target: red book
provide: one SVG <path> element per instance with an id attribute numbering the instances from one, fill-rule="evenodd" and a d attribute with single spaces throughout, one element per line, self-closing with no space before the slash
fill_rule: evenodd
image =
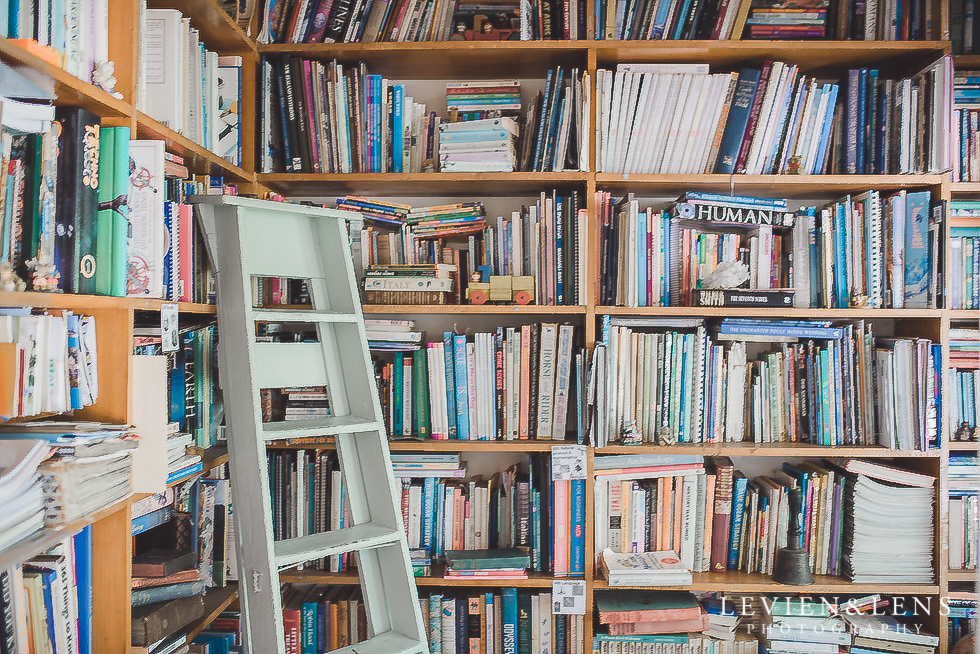
<path id="1" fill-rule="evenodd" d="M 734 466 L 730 458 L 726 457 L 711 457 L 710 461 L 714 468 L 716 475 L 714 510 L 714 519 L 712 527 L 711 558 L 711 572 L 726 572 L 727 568 L 731 521 Z"/>
<path id="2" fill-rule="evenodd" d="M 301 613 L 299 609 L 283 609 L 283 618 L 285 641 L 285 654 L 301 654 Z"/>

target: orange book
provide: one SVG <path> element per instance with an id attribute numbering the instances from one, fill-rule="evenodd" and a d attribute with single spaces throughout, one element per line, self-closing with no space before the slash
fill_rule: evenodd
<path id="1" fill-rule="evenodd" d="M 631 544 L 634 538 L 632 518 L 632 481 L 620 481 L 621 491 L 620 499 L 621 509 L 621 553 L 628 553 L 632 551 Z"/>
<path id="2" fill-rule="evenodd" d="M 661 551 L 661 546 L 664 542 L 664 520 L 667 478 L 657 478 L 657 496 L 655 532 L 656 538 L 656 544 L 651 544 L 652 551 Z"/>
<path id="3" fill-rule="evenodd" d="M 17 395 L 17 380 L 19 376 L 19 368 L 17 358 L 17 347 L 15 343 L 0 343 L 0 370 L 7 371 L 0 376 L 0 417 L 7 418 L 16 415 Z"/>

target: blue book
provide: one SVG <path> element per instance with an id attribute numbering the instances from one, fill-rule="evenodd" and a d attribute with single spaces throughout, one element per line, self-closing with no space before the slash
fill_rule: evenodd
<path id="1" fill-rule="evenodd" d="M 617 642 L 648 643 L 662 643 L 685 644 L 689 643 L 689 638 L 688 634 L 655 634 L 633 635 L 612 635 L 600 633 L 593 637 L 599 641 Z"/>
<path id="2" fill-rule="evenodd" d="M 691 439 L 689 431 L 691 427 L 689 420 L 692 395 L 693 350 L 694 334 L 682 334 L 682 343 L 681 396 L 680 401 L 681 411 L 680 422 L 678 430 L 678 442 L 689 442 Z"/>
<path id="3" fill-rule="evenodd" d="M 728 569 L 737 569 L 743 522 L 743 516 L 748 478 L 736 471 L 734 480 L 732 500 L 733 502 L 731 520 L 732 525 L 730 534 L 729 557 L 727 565 Z"/>
<path id="4" fill-rule="evenodd" d="M 443 332 L 443 344 L 444 364 L 446 379 L 447 407 L 452 407 L 456 405 L 455 392 L 454 356 L 453 347 L 453 332 Z M 448 438 L 458 438 L 456 411 L 447 410 L 448 424 Z"/>
<path id="5" fill-rule="evenodd" d="M 568 616 L 563 614 L 554 615 L 554 626 L 555 652 L 566 652 L 568 636 L 567 631 L 567 620 Z"/>
<path id="6" fill-rule="evenodd" d="M 908 192 L 906 196 L 906 225 L 904 250 L 905 282 L 904 308 L 927 308 L 929 303 L 929 288 L 932 268 L 929 253 L 929 217 L 931 196 L 929 191 Z"/>
<path id="7" fill-rule="evenodd" d="M 510 132 L 506 130 L 494 129 L 487 129 L 485 130 L 469 130 L 446 132 L 441 132 L 439 138 L 441 143 L 477 143 L 489 141 L 505 141 L 511 139 Z"/>
<path id="8" fill-rule="evenodd" d="M 740 72 L 724 132 L 718 153 L 717 161 L 714 172 L 721 174 L 733 174 L 746 129 L 752 104 L 755 96 L 761 71 L 753 68 L 743 68 Z"/>
<path id="9" fill-rule="evenodd" d="M 585 502 L 585 480 L 571 480 L 570 487 L 571 521 L 569 572 L 569 577 L 583 577 L 585 566 Z"/>
<path id="10" fill-rule="evenodd" d="M 162 601 L 166 601 L 203 594 L 205 590 L 205 585 L 203 580 L 188 582 L 150 588 L 134 589 L 132 593 L 131 605 L 135 607 Z"/>
<path id="11" fill-rule="evenodd" d="M 841 377 L 842 366 L 841 363 L 841 350 L 842 344 L 832 344 L 832 353 L 833 361 L 831 361 L 835 396 L 839 405 L 843 402 L 844 394 L 844 389 Z M 834 411 L 836 439 L 832 445 L 852 444 L 849 441 L 845 443 L 844 438 L 845 438 L 843 418 L 843 411 Z M 845 339 L 844 344 L 848 341 Z"/>
<path id="12" fill-rule="evenodd" d="M 502 654 L 517 654 L 517 646 L 518 630 L 517 621 L 518 617 L 517 594 L 517 589 L 513 587 L 501 589 L 501 598 L 502 606 L 501 615 L 502 625 L 501 629 L 502 633 Z"/>
<path id="13" fill-rule="evenodd" d="M 552 97 L 552 106 L 550 110 L 550 122 L 547 133 L 545 135 L 545 142 L 544 159 L 540 170 L 545 171 L 551 171 L 553 167 L 553 160 L 555 153 L 555 143 L 557 136 L 557 128 L 561 106 L 561 101 L 564 94 L 564 71 L 560 65 L 556 71 L 554 90 Z"/>
<path id="14" fill-rule="evenodd" d="M 689 192 L 685 192 L 685 200 L 693 202 L 700 201 L 704 203 L 736 204 L 753 206 L 765 209 L 770 209 L 774 211 L 784 211 L 788 210 L 788 201 L 784 199 L 775 199 L 751 196 L 742 196 L 702 192 Z M 729 124 L 731 119 L 729 116 Z"/>
<path id="15" fill-rule="evenodd" d="M 317 654 L 317 596 L 315 594 L 306 596 L 301 605 L 300 614 L 301 654 Z"/>
<path id="16" fill-rule="evenodd" d="M 847 257 L 846 252 L 849 236 L 846 224 L 846 214 L 847 210 L 843 201 L 835 205 L 834 246 L 835 308 L 845 308 L 849 306 L 849 287 L 846 275 L 847 267 Z M 850 195 L 844 201 L 850 205 Z"/>
<path id="17" fill-rule="evenodd" d="M 432 553 L 434 522 L 435 479 L 431 477 L 426 477 L 423 483 L 422 512 L 422 530 L 421 547 L 428 549 Z"/>
<path id="18" fill-rule="evenodd" d="M 746 325 L 732 323 L 726 319 L 719 328 L 719 332 L 723 334 L 786 336 L 801 338 L 830 339 L 839 339 L 843 337 L 843 329 L 838 327 L 810 326 L 786 324 L 779 321 L 774 321 L 770 324 L 752 324 Z"/>
<path id="19" fill-rule="evenodd" d="M 79 654 L 92 654 L 92 624 L 93 590 L 92 526 L 88 525 L 73 536 L 78 616 L 78 632 Z"/>
<path id="20" fill-rule="evenodd" d="M 168 484 L 179 479 L 185 478 L 202 471 L 203 469 L 203 462 L 198 462 L 191 466 L 174 471 L 169 474 L 167 480 Z"/>
<path id="21" fill-rule="evenodd" d="M 230 654 L 232 651 L 231 647 L 234 645 L 235 634 L 231 633 L 205 631 L 197 635 L 191 642 L 195 644 L 207 645 L 209 654 Z"/>
<path id="22" fill-rule="evenodd" d="M 691 0 L 684 0 L 679 12 L 675 15 L 681 17 L 680 19 L 674 21 L 674 28 L 669 38 L 672 40 L 680 40 L 686 23 L 686 21 L 683 17 L 688 16 L 691 3 Z"/>
<path id="23" fill-rule="evenodd" d="M 782 471 L 798 480 L 797 481 L 802 493 L 802 502 L 800 512 L 800 517 L 801 523 L 804 527 L 800 536 L 800 547 L 805 548 L 806 544 L 806 517 L 809 486 L 811 482 L 810 477 L 808 472 L 801 470 L 787 462 L 782 463 Z"/>
<path id="24" fill-rule="evenodd" d="M 317 636 L 316 641 L 316 652 L 328 651 L 329 641 L 329 636 L 328 603 L 324 601 L 317 602 L 317 621 L 316 632 Z"/>
<path id="25" fill-rule="evenodd" d="M 565 218 L 564 213 L 564 203 L 563 198 L 557 197 L 554 203 L 554 209 L 555 213 L 554 224 L 555 251 L 554 255 L 555 265 L 554 273 L 555 285 L 555 304 L 560 306 L 565 304 L 564 293 L 564 279 L 565 275 L 564 252 L 565 247 L 564 222 Z"/>
<path id="26" fill-rule="evenodd" d="M 638 306 L 643 307 L 647 306 L 647 262 L 648 258 L 647 251 L 647 216 L 645 212 L 638 212 L 637 239 L 637 284 Z"/>
<path id="27" fill-rule="evenodd" d="M 163 524 L 168 523 L 172 516 L 172 507 L 166 506 L 139 517 L 132 519 L 131 531 L 131 535 L 135 536 Z"/>
<path id="28" fill-rule="evenodd" d="M 440 481 L 436 487 L 434 519 L 434 523 L 436 527 L 434 531 L 434 555 L 441 558 L 444 548 L 444 530 L 438 527 L 444 523 L 446 483 Z"/>
<path id="29" fill-rule="evenodd" d="M 657 5 L 657 10 L 652 23 L 650 34 L 648 38 L 652 40 L 658 40 L 662 39 L 663 35 L 667 28 L 667 21 L 671 4 L 667 2 L 662 2 Z"/>
<path id="30" fill-rule="evenodd" d="M 532 569 L 537 572 L 542 572 L 541 524 L 541 492 L 535 489 L 531 491 L 532 496 L 531 509 L 531 522 L 532 528 L 531 532 L 532 554 Z"/>
<path id="31" fill-rule="evenodd" d="M 393 102 L 392 148 L 393 160 L 393 172 L 399 173 L 403 172 L 404 129 L 403 121 L 404 89 L 404 85 L 394 85 Z M 389 2 L 389 8 L 394 2 Z"/>
<path id="32" fill-rule="evenodd" d="M 42 578 L 44 602 L 46 615 L 46 621 L 50 643 L 54 646 L 57 642 L 55 635 L 55 621 L 59 617 L 55 615 L 53 603 L 52 586 L 56 573 L 54 570 L 41 570 L 40 573 Z M 39 619 L 45 619 L 43 616 Z"/>
<path id="33" fill-rule="evenodd" d="M 534 158 L 531 163 L 531 170 L 536 171 L 543 170 L 539 163 L 542 159 L 542 149 L 547 136 L 545 132 L 546 128 L 545 121 L 550 106 L 551 96 L 552 79 L 554 75 L 554 71 L 549 69 L 546 76 L 544 91 L 536 139 Z"/>
<path id="34" fill-rule="evenodd" d="M 461 440 L 470 440 L 469 427 L 468 371 L 466 349 L 466 335 L 453 334 L 453 350 L 455 373 L 455 384 L 456 397 L 455 401 L 457 417 L 457 438 Z"/>

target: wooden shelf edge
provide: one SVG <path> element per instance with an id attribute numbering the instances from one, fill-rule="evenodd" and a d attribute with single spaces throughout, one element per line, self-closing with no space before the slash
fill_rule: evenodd
<path id="1" fill-rule="evenodd" d="M 170 8 L 179 10 L 185 17 L 190 18 L 191 25 L 200 32 L 201 38 L 207 48 L 222 54 L 257 54 L 258 44 L 243 31 L 236 21 L 229 16 L 218 4 L 215 0 L 150 0 L 148 4 L 150 8 Z"/>
<path id="2" fill-rule="evenodd" d="M 196 472 L 190 473 L 167 483 L 168 488 L 174 487 L 189 480 L 200 477 L 221 465 L 228 462 L 229 458 L 228 451 L 226 446 L 213 446 L 202 451 L 202 469 Z"/>
<path id="3" fill-rule="evenodd" d="M 949 569 L 947 572 L 947 580 L 953 582 L 953 581 L 960 582 L 976 582 L 977 578 L 977 571 L 968 569 Z"/>
<path id="4" fill-rule="evenodd" d="M 238 598 L 238 582 L 230 582 L 224 587 L 209 588 L 204 598 L 205 612 L 204 617 L 186 632 L 188 642 L 192 641 L 195 637 L 208 628 L 212 622 Z"/>
<path id="5" fill-rule="evenodd" d="M 870 188 L 894 188 L 914 186 L 940 186 L 947 177 L 939 174 L 930 175 L 742 175 L 706 174 L 685 175 L 677 174 L 645 174 L 595 173 L 596 185 L 676 186 L 680 188 L 705 185 L 743 187 L 770 188 L 778 194 L 780 187 L 805 186 L 817 190 L 824 188 L 834 190 L 839 187 L 849 188 L 866 186 Z"/>
<path id="6" fill-rule="evenodd" d="M 497 315 L 520 314 L 543 315 L 586 315 L 587 307 L 583 305 L 554 306 L 540 305 L 395 305 L 379 305 L 363 304 L 361 313 L 368 314 L 432 314 Z"/>
<path id="7" fill-rule="evenodd" d="M 86 527 L 123 509 L 128 509 L 134 498 L 132 491 L 126 497 L 83 518 L 71 522 L 61 527 L 47 527 L 27 538 L 0 552 L 0 567 L 6 568 L 24 561 L 47 550 Z"/>
<path id="8" fill-rule="evenodd" d="M 939 584 L 884 584 L 858 584 L 852 583 L 843 578 L 817 575 L 814 584 L 804 587 L 788 585 L 775 582 L 766 575 L 730 571 L 726 573 L 693 573 L 693 584 L 686 586 L 609 586 L 605 579 L 597 578 L 592 582 L 595 590 L 650 589 L 701 591 L 754 592 L 775 592 L 816 594 L 837 593 L 857 594 L 864 593 L 926 595 L 935 595 L 942 591 Z"/>
<path id="9" fill-rule="evenodd" d="M 430 587 L 504 587 L 527 588 L 551 588 L 554 577 L 537 573 L 528 573 L 528 579 L 511 579 L 457 578 L 446 579 L 442 575 L 443 566 L 437 565 L 432 567 L 439 572 L 435 576 L 417 576 L 413 577 L 417 586 Z M 287 583 L 308 583 L 332 585 L 360 585 L 360 580 L 356 572 L 333 573 L 317 570 L 304 571 L 296 570 L 288 570 L 280 573 L 280 581 Z"/>
<path id="10" fill-rule="evenodd" d="M 597 315 L 674 316 L 705 317 L 753 317 L 774 319 L 787 318 L 842 319 L 876 318 L 883 319 L 895 318 L 908 319 L 936 319 L 944 316 L 944 309 L 894 309 L 852 308 L 839 309 L 807 308 L 719 307 L 641 307 L 597 306 L 593 309 Z"/>
<path id="11" fill-rule="evenodd" d="M 163 304 L 173 304 L 174 302 L 155 298 L 121 297 L 60 293 L 24 292 L 0 291 L 0 306 L 32 306 L 40 308 L 85 310 L 116 309 L 146 311 L 160 311 Z M 216 314 L 217 305 L 177 302 L 179 313 Z"/>
<path id="12" fill-rule="evenodd" d="M 205 165 L 211 170 L 217 170 L 224 178 L 225 183 L 251 183 L 255 180 L 253 174 L 246 171 L 168 127 L 143 112 L 137 112 L 136 116 L 138 137 L 162 140 L 166 142 L 168 150 L 185 158 L 185 165 L 191 169 Z"/>
<path id="13" fill-rule="evenodd" d="M 980 442 L 976 441 L 950 441 L 947 448 L 951 451 L 965 451 L 970 452 L 980 450 Z"/>

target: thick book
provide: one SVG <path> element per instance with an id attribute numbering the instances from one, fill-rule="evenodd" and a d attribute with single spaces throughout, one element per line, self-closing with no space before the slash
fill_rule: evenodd
<path id="1" fill-rule="evenodd" d="M 136 646 L 148 646 L 168 637 L 193 621 L 203 616 L 204 612 L 204 603 L 202 594 L 137 607 L 133 609 L 131 617 L 131 645 Z"/>
<path id="2" fill-rule="evenodd" d="M 693 289 L 692 293 L 693 307 L 790 307 L 794 306 L 795 290 L 789 289 L 777 289 L 765 290 L 729 288 L 723 289 Z"/>
<path id="3" fill-rule="evenodd" d="M 132 575 L 140 577 L 165 577 L 194 567 L 197 561 L 196 553 L 171 550 L 153 549 L 134 557 L 132 567 Z"/>
<path id="4" fill-rule="evenodd" d="M 202 595 L 205 591 L 205 585 L 203 581 L 193 581 L 167 586 L 139 589 L 132 591 L 131 603 L 133 607 L 137 607 L 173 599 L 185 598 L 197 595 Z"/>
<path id="5" fill-rule="evenodd" d="M 98 206 L 100 128 L 100 118 L 88 111 L 74 107 L 57 107 L 56 120 L 61 124 L 57 177 L 57 196 L 55 220 L 55 264 L 60 274 L 59 288 L 65 292 L 78 293 L 90 293 L 94 291 L 94 278 L 80 275 L 83 264 L 87 265 L 94 252 Z"/>
<path id="6" fill-rule="evenodd" d="M 489 570 L 507 568 L 526 568 L 530 566 L 530 561 L 526 551 L 514 548 L 507 549 L 467 550 L 446 550 L 445 555 L 447 564 L 455 570 Z"/>
<path id="7" fill-rule="evenodd" d="M 605 624 L 616 623 L 649 622 L 700 619 L 701 609 L 693 594 L 685 591 L 616 591 L 596 595 L 596 608 L 599 614 L 599 621 Z"/>
<path id="8" fill-rule="evenodd" d="M 711 564 L 710 571 L 715 572 L 723 572 L 727 570 L 729 556 L 728 553 L 731 523 L 734 465 L 729 457 L 712 457 L 711 462 L 717 474 L 716 490 L 714 510 L 714 521 L 712 527 Z"/>

